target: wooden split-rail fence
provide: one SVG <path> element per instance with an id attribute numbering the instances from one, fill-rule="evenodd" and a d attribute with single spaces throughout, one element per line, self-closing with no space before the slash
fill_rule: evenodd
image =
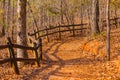
<path id="1" fill-rule="evenodd" d="M 29 36 L 34 36 L 36 40 L 42 37 L 45 37 L 46 35 L 47 38 L 48 43 L 50 41 L 50 37 L 49 36 L 54 34 L 58 34 L 60 40 L 62 36 L 63 31 L 64 32 L 71 32 L 73 36 L 77 35 L 75 33 L 75 31 L 81 31 L 86 29 L 88 28 L 82 27 L 80 26 L 88 25 L 86 23 L 84 24 L 80 24 L 66 25 L 61 25 L 53 27 L 53 26 L 49 28 L 48 29 L 46 25 L 46 29 L 45 29 L 34 31 L 34 33 L 28 33 Z"/>
<path id="2" fill-rule="evenodd" d="M 72 32 L 72 35 L 75 36 L 76 35 L 75 32 L 77 31 L 82 32 L 84 30 L 90 29 L 84 25 L 88 25 L 88 23 L 82 23 L 84 24 L 79 24 L 65 25 L 61 25 L 59 24 L 58 26 L 54 26 L 48 27 L 46 25 L 45 29 L 38 30 L 34 30 L 34 32 L 32 33 L 28 33 L 28 35 L 33 37 L 33 35 L 36 40 L 42 37 L 47 37 L 47 41 L 49 42 L 50 41 L 50 37 L 49 36 L 54 34 L 58 34 L 59 39 L 61 39 L 63 31 L 64 32 Z M 117 28 L 117 23 L 119 27 L 120 22 L 119 20 L 120 20 L 119 16 L 118 18 L 114 18 L 110 19 L 111 23 L 110 25 L 115 25 Z M 103 27 L 107 26 L 106 25 L 106 20 L 103 20 L 102 23 L 103 23 L 102 26 Z"/>
<path id="3" fill-rule="evenodd" d="M 16 74 L 20 74 L 19 69 L 17 63 L 17 61 L 34 61 L 38 67 L 40 67 L 40 63 L 42 59 L 42 39 L 40 38 L 37 45 L 37 43 L 34 43 L 34 47 L 30 47 L 16 44 L 13 44 L 10 38 L 8 36 L 7 41 L 8 39 L 7 45 L 0 45 L 0 50 L 3 49 L 8 49 L 9 52 L 8 52 L 10 56 L 8 57 L 10 58 L 4 59 L 0 59 L 0 64 L 3 64 L 9 62 L 11 63 L 11 65 L 13 68 Z M 26 50 L 30 50 L 34 51 L 35 57 L 36 58 L 17 58 L 15 57 L 15 53 L 14 48 L 25 49 Z"/>

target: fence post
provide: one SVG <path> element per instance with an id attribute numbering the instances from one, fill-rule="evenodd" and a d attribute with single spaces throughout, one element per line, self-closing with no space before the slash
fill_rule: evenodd
<path id="1" fill-rule="evenodd" d="M 46 34 L 48 42 L 49 42 L 48 30 L 46 25 L 46 29 L 44 30 L 46 30 Z"/>
<path id="2" fill-rule="evenodd" d="M 19 74 L 19 71 L 17 63 L 15 57 L 14 51 L 10 37 L 6 38 L 8 39 L 8 42 L 10 53 L 12 59 L 11 59 L 15 73 L 18 74 Z"/>
<path id="3" fill-rule="evenodd" d="M 10 62 L 11 68 L 12 66 L 12 56 L 10 48 L 8 48 L 8 53 L 11 61 Z M 6 43 L 9 45 L 9 42 Z"/>
<path id="4" fill-rule="evenodd" d="M 38 53 L 37 48 L 36 50 L 37 44 L 35 42 L 34 45 L 35 50 L 34 51 L 36 59 L 36 65 L 39 67 L 40 66 L 39 63 Z"/>
<path id="5" fill-rule="evenodd" d="M 75 26 L 73 24 L 73 37 L 75 37 Z"/>
<path id="6" fill-rule="evenodd" d="M 35 39 L 37 40 L 38 36 L 37 37 L 37 32 L 35 35 Z M 37 30 L 34 30 L 34 34 L 36 31 Z"/>
<path id="7" fill-rule="evenodd" d="M 30 33 L 28 33 L 28 35 L 27 39 L 30 44 L 32 43 L 32 40 L 28 37 L 30 37 Z"/>
<path id="8" fill-rule="evenodd" d="M 61 31 L 60 27 L 61 27 L 59 23 L 59 38 L 61 41 Z"/>
<path id="9" fill-rule="evenodd" d="M 117 24 L 117 18 L 115 16 L 114 21 L 115 19 L 115 23 L 116 29 L 118 27 Z"/>
<path id="10" fill-rule="evenodd" d="M 119 28 L 120 25 L 119 19 L 118 17 L 118 21 L 117 24 Z"/>
<path id="11" fill-rule="evenodd" d="M 42 39 L 40 37 L 39 41 L 40 45 L 40 60 L 41 62 L 43 58 L 42 55 L 43 55 L 42 52 Z"/>
<path id="12" fill-rule="evenodd" d="M 35 34 L 36 36 L 36 41 L 40 35 L 40 32 L 37 32 L 37 31 L 36 29 L 34 33 L 36 32 L 38 33 Z"/>

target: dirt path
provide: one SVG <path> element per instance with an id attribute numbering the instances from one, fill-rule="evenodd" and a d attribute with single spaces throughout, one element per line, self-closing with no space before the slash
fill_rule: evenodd
<path id="1" fill-rule="evenodd" d="M 45 80 L 115 80 L 120 79 L 118 70 L 119 68 L 115 61 L 107 62 L 105 62 L 101 59 L 94 58 L 94 56 L 90 54 L 82 52 L 82 41 L 79 41 L 82 39 L 72 39 L 74 40 L 69 40 L 61 42 L 54 44 L 53 44 L 45 50 L 44 56 L 45 54 L 46 61 L 44 61 L 44 63 L 43 68 L 38 68 L 40 69 L 33 70 L 32 74 L 26 77 L 23 78 L 25 79 L 32 80 L 36 79 Z"/>
<path id="2" fill-rule="evenodd" d="M 61 42 L 50 43 L 48 44 L 44 44 L 45 46 L 43 47 L 44 59 L 42 67 L 38 68 L 34 65 L 26 65 L 25 67 L 21 68 L 20 69 L 20 74 L 19 76 L 15 75 L 12 69 L 6 66 L 7 67 L 0 67 L 0 79 L 2 80 L 6 79 L 4 80 L 119 80 L 120 78 L 120 62 L 117 58 L 117 60 L 105 61 L 104 60 L 102 57 L 98 57 L 99 54 L 96 54 L 94 50 L 95 49 L 99 48 L 100 45 L 97 46 L 95 40 L 92 41 L 87 43 L 86 46 L 82 46 L 85 44 L 85 40 L 80 38 L 76 38 L 72 39 L 69 39 L 65 41 Z M 91 48 L 93 48 L 93 50 L 89 50 L 89 46 Z M 104 52 L 104 49 L 101 50 Z M 83 53 L 83 49 L 85 49 L 84 51 Z M 85 51 L 86 49 L 86 53 Z"/>

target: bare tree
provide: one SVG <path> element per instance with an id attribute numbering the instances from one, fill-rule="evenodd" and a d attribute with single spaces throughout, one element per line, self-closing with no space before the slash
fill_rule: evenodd
<path id="1" fill-rule="evenodd" d="M 5 2 L 6 6 L 6 28 L 7 26 L 6 33 L 6 37 L 10 36 L 9 35 L 10 22 L 10 0 L 6 0 Z"/>
<path id="2" fill-rule="evenodd" d="M 3 22 L 2 31 L 2 36 L 5 35 L 5 13 L 4 15 L 5 11 L 5 0 L 3 0 L 3 4 L 2 8 L 4 9 L 3 12 L 3 16 L 2 14 L 3 18 Z"/>
<path id="3" fill-rule="evenodd" d="M 93 35 L 99 33 L 100 32 L 98 23 L 99 19 L 99 7 L 98 3 L 99 5 L 98 0 L 93 0 L 92 3 L 92 14 L 93 22 L 91 27 L 92 33 Z"/>
<path id="4" fill-rule="evenodd" d="M 107 59 L 109 62 L 110 58 L 110 20 L 109 22 L 110 16 L 110 0 L 107 0 L 106 15 L 107 27 Z"/>
<path id="5" fill-rule="evenodd" d="M 14 4 L 15 6 L 15 1 L 13 0 L 12 3 L 13 3 L 12 6 L 13 6 L 12 9 L 12 34 L 11 32 L 12 36 L 12 40 L 14 40 L 14 33 L 15 23 L 15 19 L 14 21 L 15 17 L 14 18 L 15 14 L 15 9 Z"/>
<path id="6" fill-rule="evenodd" d="M 17 8 L 18 14 L 18 18 L 17 31 L 17 44 L 24 45 L 26 46 L 27 44 L 27 40 L 26 36 L 27 38 L 26 33 L 26 6 L 27 0 L 18 0 L 17 4 L 18 6 L 18 10 Z M 27 57 L 27 53 L 26 50 L 18 49 L 17 50 L 17 57 L 22 58 L 23 58 Z M 18 64 L 19 66 L 24 64 L 19 62 Z"/>

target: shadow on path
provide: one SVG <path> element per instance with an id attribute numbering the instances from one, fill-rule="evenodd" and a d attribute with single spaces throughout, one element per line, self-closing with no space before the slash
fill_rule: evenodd
<path id="1" fill-rule="evenodd" d="M 91 58 L 89 58 L 83 57 L 74 59 L 64 60 L 62 59 L 58 56 L 57 55 L 59 49 L 63 44 L 67 42 L 68 41 L 64 41 L 58 44 L 59 43 L 56 43 L 52 44 L 48 49 L 44 51 L 44 55 L 46 59 L 46 60 L 43 61 L 43 64 L 47 65 L 44 67 L 38 68 L 32 71 L 32 73 L 28 75 L 23 77 L 24 80 L 28 80 L 35 77 L 36 76 L 41 76 L 39 78 L 42 80 L 49 80 L 50 76 L 53 75 L 57 75 L 55 74 L 60 72 L 58 71 L 62 69 L 60 68 L 62 68 L 66 65 L 81 65 L 96 64 L 98 62 L 103 62 L 100 60 L 95 59 L 97 60 L 95 60 Z M 53 56 L 59 61 L 54 61 L 50 58 L 49 57 L 47 53 L 51 50 L 53 46 L 56 46 L 55 50 L 53 51 L 52 56 Z M 41 72 L 45 70 L 54 67 L 52 66 L 57 66 L 57 69 L 56 67 L 53 71 L 53 69 L 46 74 L 39 75 Z M 65 74 L 63 73 L 59 73 L 61 74 L 56 76 L 65 76 Z"/>

